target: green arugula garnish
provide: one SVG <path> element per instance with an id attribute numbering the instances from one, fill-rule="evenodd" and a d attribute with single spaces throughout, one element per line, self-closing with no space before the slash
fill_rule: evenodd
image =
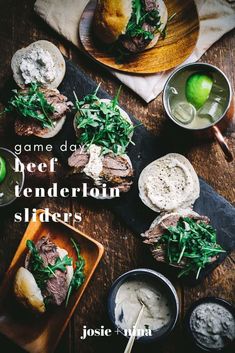
<path id="1" fill-rule="evenodd" d="M 178 277 L 192 273 L 196 273 L 196 279 L 198 279 L 201 269 L 205 267 L 212 259 L 220 253 L 225 252 L 220 245 L 217 244 L 216 239 L 216 231 L 212 226 L 201 221 L 199 222 L 193 219 L 187 217 L 185 218 L 180 218 L 176 227 L 171 226 L 165 231 L 156 245 L 156 248 L 160 246 L 164 246 L 166 259 L 170 264 L 177 265 L 183 265 L 183 268 Z"/>
<path id="2" fill-rule="evenodd" d="M 83 257 L 82 257 L 80 253 L 80 249 L 77 243 L 71 238 L 71 243 L 72 241 L 73 246 L 76 251 L 77 256 L 77 260 L 75 264 L 76 266 L 72 279 L 70 283 L 66 299 L 65 306 L 69 305 L 68 304 L 68 302 L 73 290 L 77 290 L 83 283 L 85 279 L 84 269 L 85 265 L 85 261 Z"/>
<path id="3" fill-rule="evenodd" d="M 75 93 L 76 100 L 75 105 L 77 110 L 76 119 L 76 124 L 77 128 L 83 130 L 79 138 L 78 142 L 88 148 L 93 144 L 97 145 L 102 147 L 102 154 L 105 154 L 111 151 L 116 154 L 124 154 L 128 145 L 130 142 L 130 136 L 134 129 L 133 125 L 122 117 L 120 110 L 118 107 L 118 100 L 121 88 L 120 87 L 114 99 L 109 102 L 102 102 L 100 98 L 98 98 L 97 94 L 100 84 L 94 93 L 86 96 L 81 100 L 79 101 Z"/>
<path id="4" fill-rule="evenodd" d="M 47 281 L 51 278 L 51 277 L 56 276 L 55 271 L 58 270 L 65 272 L 66 270 L 66 266 L 71 266 L 72 264 L 72 258 L 69 258 L 66 254 L 63 259 L 57 258 L 54 265 L 50 265 L 44 266 L 44 264 L 43 260 L 38 251 L 33 241 L 29 240 L 27 240 L 26 245 L 30 252 L 30 267 L 36 281 L 40 289 L 44 289 Z"/>
<path id="5" fill-rule="evenodd" d="M 53 126 L 53 123 L 50 117 L 54 111 L 53 105 L 49 104 L 42 91 L 40 91 L 40 85 L 36 83 L 32 83 L 26 89 L 21 91 L 17 90 L 18 89 L 13 90 L 14 95 L 8 103 L 8 107 L 3 111 L 7 113 L 12 112 L 18 114 L 21 118 L 26 119 L 36 119 L 40 123 L 43 128 L 49 128 Z"/>
<path id="6" fill-rule="evenodd" d="M 132 15 L 127 26 L 126 35 L 130 37 L 142 36 L 145 40 L 152 40 L 154 37 L 154 32 L 161 26 L 160 17 L 158 10 L 153 10 L 149 12 L 146 12 L 144 8 L 143 3 L 141 0 L 133 0 L 132 5 Z M 144 29 L 143 26 L 146 23 L 156 28 L 155 29 L 153 33 L 149 31 Z"/>

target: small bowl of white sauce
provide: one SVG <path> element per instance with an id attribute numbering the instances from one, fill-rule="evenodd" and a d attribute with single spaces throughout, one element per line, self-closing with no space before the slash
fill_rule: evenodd
<path id="1" fill-rule="evenodd" d="M 179 300 L 175 289 L 171 282 L 164 276 L 160 273 L 149 269 L 142 268 L 127 272 L 120 276 L 114 283 L 111 288 L 108 300 L 108 311 L 110 319 L 116 329 L 116 332 L 121 334 L 129 339 L 131 335 L 135 335 L 137 342 L 146 343 L 159 340 L 164 338 L 175 328 L 179 313 Z M 144 308 L 138 327 L 134 326 L 143 304 Z"/>
<path id="2" fill-rule="evenodd" d="M 191 343 L 198 348 L 199 352 L 232 352 L 235 347 L 235 310 L 232 305 L 223 299 L 214 297 L 207 297 L 199 300 L 192 305 L 188 311 L 185 318 L 185 326 Z"/>

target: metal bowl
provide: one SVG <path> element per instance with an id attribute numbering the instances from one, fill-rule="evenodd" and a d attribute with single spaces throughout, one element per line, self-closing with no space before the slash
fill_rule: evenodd
<path id="1" fill-rule="evenodd" d="M 138 279 L 142 281 L 151 282 L 152 286 L 156 284 L 156 288 L 159 289 L 159 286 L 164 292 L 169 300 L 170 305 L 172 314 L 169 323 L 156 331 L 152 331 L 152 336 L 146 336 L 136 337 L 136 341 L 140 343 L 149 343 L 155 341 L 161 340 L 167 337 L 173 330 L 176 324 L 178 318 L 179 312 L 179 301 L 178 296 L 174 287 L 170 281 L 164 276 L 160 273 L 149 269 L 144 268 L 140 268 L 126 272 L 118 278 L 116 280 L 113 284 L 110 291 L 108 299 L 108 313 L 111 321 L 113 325 L 124 337 L 129 338 L 129 336 L 125 335 L 122 329 L 118 328 L 115 322 L 115 301 L 117 293 L 121 285 L 125 282 L 131 280 Z"/>
<path id="2" fill-rule="evenodd" d="M 207 130 L 210 126 L 218 124 L 226 115 L 231 105 L 232 101 L 232 95 L 233 97 L 231 85 L 227 77 L 220 69 L 213 65 L 207 63 L 203 63 L 199 62 L 200 63 L 192 63 L 181 66 L 172 72 L 165 84 L 163 92 L 163 102 L 164 108 L 169 118 L 176 124 L 182 128 L 193 131 L 200 130 Z M 225 85 L 228 93 L 226 106 L 222 115 L 214 122 L 209 126 L 201 128 L 193 128 L 183 124 L 176 120 L 171 111 L 171 108 L 169 102 L 170 87 L 172 86 L 172 82 L 174 81 L 175 77 L 180 77 L 184 72 L 189 70 L 191 73 L 196 72 L 203 72 L 201 73 L 215 72 L 222 78 Z"/>

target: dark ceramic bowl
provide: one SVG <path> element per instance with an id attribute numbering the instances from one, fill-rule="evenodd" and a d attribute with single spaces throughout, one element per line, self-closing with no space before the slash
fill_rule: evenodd
<path id="1" fill-rule="evenodd" d="M 188 340 L 189 338 L 189 343 L 196 348 L 198 352 L 203 352 L 220 353 L 224 352 L 228 353 L 235 352 L 235 342 L 232 342 L 223 348 L 219 349 L 217 349 L 209 348 L 201 344 L 196 338 L 191 329 L 190 320 L 193 312 L 199 305 L 207 303 L 215 303 L 220 305 L 225 308 L 233 315 L 235 321 L 235 308 L 228 302 L 221 298 L 213 297 L 206 297 L 201 299 L 200 299 L 194 303 L 192 305 L 187 312 L 184 321 L 185 331 L 186 329 Z"/>
<path id="2" fill-rule="evenodd" d="M 125 273 L 118 278 L 116 280 L 113 284 L 110 291 L 108 301 L 108 313 L 111 321 L 115 328 L 117 328 L 115 321 L 115 301 L 117 293 L 121 285 L 125 282 L 131 280 L 138 280 L 145 281 L 154 285 L 156 284 L 156 288 L 159 289 L 160 288 L 166 295 L 168 297 L 172 315 L 170 320 L 168 324 L 157 330 L 152 332 L 152 336 L 143 336 L 136 338 L 136 341 L 142 343 L 149 343 L 155 341 L 164 339 L 167 336 L 172 332 L 176 324 L 178 318 L 179 312 L 179 300 L 175 289 L 171 282 L 164 276 L 160 273 L 149 269 L 142 268 L 140 269 L 136 269 Z M 119 327 L 119 331 L 127 338 L 129 338 L 129 336 L 124 335 L 124 333 Z"/>

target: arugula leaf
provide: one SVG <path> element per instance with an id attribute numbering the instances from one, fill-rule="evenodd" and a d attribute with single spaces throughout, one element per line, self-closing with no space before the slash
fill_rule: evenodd
<path id="1" fill-rule="evenodd" d="M 115 154 L 124 154 L 128 145 L 130 142 L 130 136 L 134 129 L 133 125 L 122 117 L 118 104 L 118 100 L 121 89 L 120 87 L 114 99 L 109 102 L 102 102 L 100 98 L 98 98 L 97 94 L 99 87 L 99 85 L 95 92 L 86 96 L 80 101 L 77 98 L 76 94 L 74 94 L 76 100 L 75 105 L 77 110 L 76 119 L 76 124 L 77 128 L 82 130 L 78 142 L 88 148 L 93 144 L 95 144 L 102 147 L 102 155 L 111 151 Z"/>
<path id="2" fill-rule="evenodd" d="M 27 90 L 17 91 L 19 90 L 13 90 L 14 95 L 13 96 L 8 103 L 8 107 L 3 111 L 7 113 L 12 112 L 18 114 L 21 118 L 26 119 L 36 119 L 40 123 L 43 128 L 53 127 L 53 123 L 50 117 L 54 111 L 54 107 L 48 102 L 43 93 L 40 89 L 40 85 L 36 83 L 31 83 Z"/>
<path id="3" fill-rule="evenodd" d="M 29 240 L 27 240 L 26 245 L 30 252 L 30 262 L 31 272 L 32 272 L 37 283 L 40 289 L 44 289 L 47 281 L 53 276 L 56 276 L 55 271 L 58 270 L 65 272 L 66 270 L 66 266 L 68 266 L 72 265 L 72 258 L 69 258 L 67 254 L 61 260 L 60 257 L 57 258 L 54 265 L 49 264 L 45 267 L 43 260 L 38 251 L 33 241 Z"/>
<path id="4" fill-rule="evenodd" d="M 84 269 L 85 265 L 85 261 L 83 257 L 82 257 L 80 253 L 80 249 L 77 243 L 71 237 L 71 241 L 76 251 L 77 256 L 77 260 L 75 263 L 76 266 L 74 272 L 68 291 L 66 299 L 65 306 L 67 306 L 71 295 L 72 293 L 72 291 L 77 290 L 83 283 L 85 279 Z"/>
<path id="5" fill-rule="evenodd" d="M 198 279 L 200 272 L 207 264 L 211 262 L 211 259 L 220 253 L 225 252 L 220 245 L 217 244 L 216 239 L 216 231 L 212 226 L 202 221 L 198 222 L 198 221 L 188 217 L 180 218 L 176 226 L 172 226 L 167 228 L 156 245 L 157 248 L 162 245 L 165 249 L 165 255 L 166 259 L 170 264 L 181 265 L 184 267 L 178 277 L 184 276 L 192 272 L 196 274 L 196 279 Z"/>
<path id="6" fill-rule="evenodd" d="M 148 39 L 152 40 L 154 37 L 154 33 L 160 26 L 161 25 L 159 12 L 157 9 L 149 12 L 146 12 L 144 8 L 143 4 L 141 0 L 133 0 L 132 3 L 132 13 L 131 17 L 127 26 L 126 35 L 130 37 L 142 36 L 145 40 L 149 40 Z M 156 27 L 155 28 L 154 32 L 151 32 L 143 28 L 144 23 L 146 23 L 154 27 Z"/>

